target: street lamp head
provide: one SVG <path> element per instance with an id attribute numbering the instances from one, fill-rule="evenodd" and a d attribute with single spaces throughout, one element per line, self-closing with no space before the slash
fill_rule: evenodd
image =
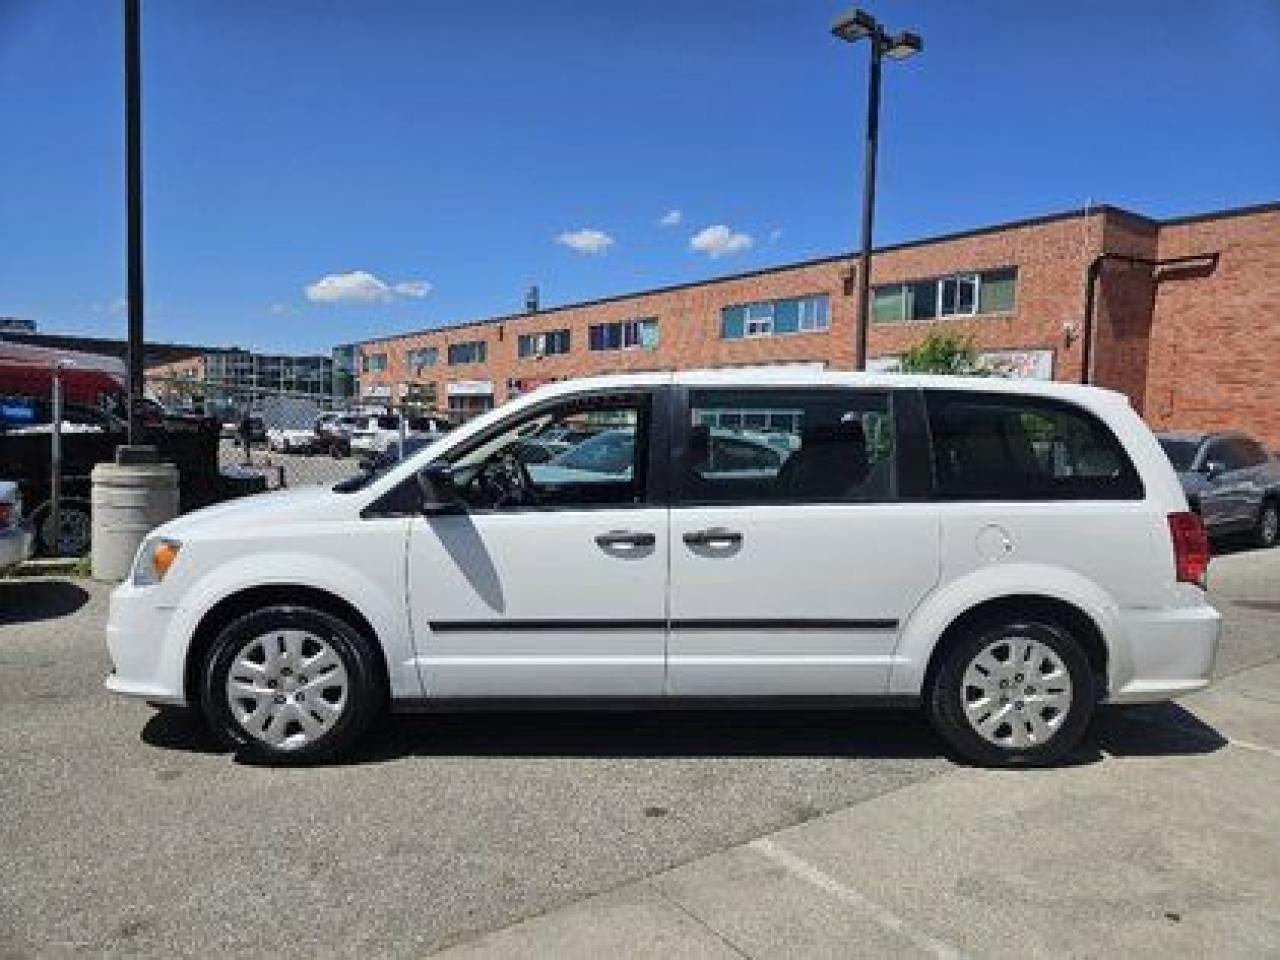
<path id="1" fill-rule="evenodd" d="M 879 31 L 879 24 L 870 14 L 858 8 L 854 8 L 836 18 L 832 25 L 831 31 L 834 36 L 847 42 L 856 42 L 865 38 L 875 36 Z"/>
<path id="2" fill-rule="evenodd" d="M 885 49 L 885 55 L 893 59 L 902 60 L 910 57 L 922 51 L 923 44 L 920 35 L 914 32 L 904 31 L 894 36 L 889 40 Z"/>

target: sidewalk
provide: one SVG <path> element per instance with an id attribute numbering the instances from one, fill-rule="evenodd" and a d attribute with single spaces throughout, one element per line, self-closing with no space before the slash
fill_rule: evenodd
<path id="1" fill-rule="evenodd" d="M 1280 956 L 1280 661 L 1230 675 L 1220 685 L 1172 706 L 1105 711 L 1098 724 L 1099 761 L 1051 771 L 1001 772 L 960 768 L 464 943 L 440 954 L 450 958 L 579 957 L 1009 956 L 1060 955 Z"/>

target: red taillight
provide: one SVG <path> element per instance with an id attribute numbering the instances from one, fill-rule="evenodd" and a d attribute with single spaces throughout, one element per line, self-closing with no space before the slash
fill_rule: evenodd
<path id="1" fill-rule="evenodd" d="M 8 527 L 14 518 L 12 505 L 8 503 L 0 503 L 0 528 Z"/>
<path id="2" fill-rule="evenodd" d="M 1169 513 L 1168 520 L 1172 540 L 1177 581 L 1203 585 L 1210 559 L 1210 548 L 1206 529 L 1200 517 L 1192 512 Z"/>

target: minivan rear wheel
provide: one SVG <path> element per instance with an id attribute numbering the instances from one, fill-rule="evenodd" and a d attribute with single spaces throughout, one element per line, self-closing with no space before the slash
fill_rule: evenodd
<path id="1" fill-rule="evenodd" d="M 324 611 L 299 606 L 275 605 L 255 610 L 233 621 L 215 638 L 206 656 L 201 677 L 201 708 L 211 728 L 230 748 L 259 759 L 284 764 L 313 762 L 338 756 L 353 747 L 384 707 L 385 692 L 371 640 L 343 620 Z"/>
<path id="2" fill-rule="evenodd" d="M 967 761 L 986 766 L 1044 766 L 1058 761 L 1076 747 L 1087 728 L 1095 701 L 1094 677 L 1087 657 L 1079 642 L 1062 625 L 1046 620 L 1009 619 L 983 623 L 950 645 L 936 671 L 925 703 L 932 723 L 949 745 Z"/>

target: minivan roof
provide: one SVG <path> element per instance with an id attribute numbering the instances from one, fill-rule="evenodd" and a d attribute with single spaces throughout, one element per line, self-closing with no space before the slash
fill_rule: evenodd
<path id="1" fill-rule="evenodd" d="M 603 389 L 674 384 L 692 387 L 707 386 L 845 386 L 962 390 L 1050 397 L 1080 401 L 1086 398 L 1095 402 L 1128 403 L 1128 398 L 1122 393 L 1099 387 L 1049 381 L 1000 377 L 971 377 L 915 374 L 826 371 L 780 365 L 776 367 L 741 369 L 733 368 L 607 375 L 562 381 L 544 385 L 533 391 L 544 397 L 575 391 L 587 386 Z"/>

